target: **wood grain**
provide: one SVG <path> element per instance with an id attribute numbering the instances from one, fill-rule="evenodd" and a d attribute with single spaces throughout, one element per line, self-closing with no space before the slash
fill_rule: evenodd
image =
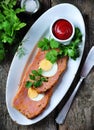
<path id="1" fill-rule="evenodd" d="M 28 16 L 27 20 L 28 19 L 31 19 L 28 22 L 28 28 L 31 26 L 31 22 L 29 22 L 32 20 L 33 22 L 45 11 L 52 6 L 56 5 L 57 4 L 66 2 L 67 3 L 71 3 L 75 5 L 79 8 L 83 15 L 85 21 L 86 29 L 86 42 L 85 49 L 82 61 L 79 69 L 75 79 L 68 92 L 65 96 L 63 100 L 61 102 L 51 114 L 49 114 L 46 118 L 39 122 L 33 125 L 27 126 L 21 126 L 12 121 L 8 113 L 6 106 L 5 100 L 6 82 L 9 69 L 12 59 L 12 57 L 9 58 L 11 59 L 7 59 L 2 63 L 0 65 L 0 109 L 0 130 L 94 130 L 94 68 L 92 69 L 90 74 L 87 77 L 82 84 L 80 89 L 72 105 L 67 117 L 64 125 L 60 125 L 56 124 L 55 119 L 58 113 L 61 109 L 65 103 L 68 98 L 70 94 L 73 90 L 79 78 L 79 74 L 85 59 L 90 49 L 94 44 L 94 0 L 50 0 L 40 0 L 41 6 L 41 8 L 39 12 L 32 16 Z M 24 30 L 26 31 L 29 29 Z M 26 33 L 25 31 L 24 34 Z"/>
<path id="2" fill-rule="evenodd" d="M 93 78 L 94 80 L 94 67 L 91 72 L 88 76 L 84 81 L 81 86 L 81 88 L 78 93 L 69 112 L 66 120 L 64 125 L 59 125 L 58 129 L 61 130 L 93 130 L 94 128 L 94 83 Z M 70 1 L 69 0 L 65 1 L 63 0 L 64 1 L 62 2 L 67 2 L 71 3 L 75 5 L 79 8 L 83 15 L 85 21 L 86 29 L 86 44 L 83 59 L 80 68 L 82 67 L 84 61 L 87 54 L 89 50 L 94 44 L 94 40 L 93 36 L 94 34 L 94 10 L 93 12 L 94 5 L 94 1 L 92 0 L 88 1 L 88 0 Z M 57 0 L 57 3 L 61 3 L 62 1 L 62 0 Z M 75 87 L 75 84 L 72 84 L 71 88 Z M 58 110 L 60 108 L 61 106 L 58 106 Z M 78 75 L 80 71 L 80 69 L 79 68 Z M 76 79 L 75 82 L 77 82 Z M 70 90 L 71 92 L 71 89 Z"/>

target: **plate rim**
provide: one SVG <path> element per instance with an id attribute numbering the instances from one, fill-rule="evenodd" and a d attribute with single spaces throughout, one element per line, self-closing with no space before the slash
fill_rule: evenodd
<path id="1" fill-rule="evenodd" d="M 61 3 L 63 4 L 58 4 L 52 7 L 45 12 L 39 17 L 37 21 L 34 22 L 34 23 L 30 28 L 26 34 L 27 36 L 27 34 L 30 30 L 32 27 L 32 26 L 36 24 L 39 19 L 40 21 L 41 17 L 43 17 L 47 12 L 51 12 L 49 11 L 59 6 L 65 6 L 63 5 L 71 6 L 75 7 L 79 12 L 82 18 L 84 26 L 84 29 L 85 29 L 85 24 L 83 19 L 82 14 L 78 8 L 72 4 L 68 3 Z M 13 121 L 15 121 L 12 117 L 9 109 L 8 108 L 7 99 L 8 101 L 7 97 L 8 99 L 7 94 L 7 93 L 9 78 L 11 73 L 11 69 L 15 61 L 16 54 L 15 54 L 10 67 L 7 80 L 6 87 L 6 103 L 8 111 L 8 112 Z M 56 106 L 47 114 L 46 115 L 46 116 L 45 116 L 41 119 L 35 122 L 34 122 L 27 124 L 23 124 L 21 123 L 21 125 L 29 125 L 34 124 L 45 118 L 47 116 L 52 112 L 60 102 L 63 98 L 62 96 L 62 98 Z M 85 43 L 86 35 L 84 35 L 84 40 L 83 38 L 84 46 L 83 51 L 81 56 L 80 61 L 81 62 L 84 50 L 85 46 Z M 19 124 L 20 124 L 20 123 L 16 122 Z M 23 37 L 23 39 L 24 39 L 24 38 Z M 29 56 L 28 55 L 28 57 L 29 57 Z M 80 66 L 80 63 L 79 64 Z M 25 67 L 25 66 L 24 65 L 24 67 Z M 78 68 L 79 68 L 79 67 L 78 66 Z M 78 70 L 78 69 L 77 68 L 77 70 Z M 77 72 L 76 71 L 76 73 L 77 73 Z M 74 79 L 73 78 L 73 80 L 74 80 Z M 68 91 L 68 90 L 67 89 L 67 91 Z M 84 30 L 84 31 L 85 31 L 85 30 Z"/>

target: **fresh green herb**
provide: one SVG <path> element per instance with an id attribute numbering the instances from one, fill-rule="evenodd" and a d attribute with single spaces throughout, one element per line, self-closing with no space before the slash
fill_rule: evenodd
<path id="1" fill-rule="evenodd" d="M 80 53 L 79 49 L 79 45 L 82 40 L 82 35 L 79 29 L 80 28 L 75 28 L 75 33 L 74 37 L 69 45 L 64 46 L 64 53 L 63 51 L 64 55 L 68 56 L 73 59 L 76 60 L 77 57 L 79 57 Z"/>
<path id="2" fill-rule="evenodd" d="M 17 50 L 17 54 L 19 58 L 21 58 L 25 55 L 27 51 L 26 48 L 23 47 L 23 45 L 27 40 L 28 42 L 28 38 L 30 37 L 28 37 L 24 39 L 19 43 L 19 46 Z"/>
<path id="3" fill-rule="evenodd" d="M 19 57 L 19 58 L 23 58 L 21 57 L 23 56 L 26 54 L 26 50 L 22 45 L 18 47 L 17 54 Z"/>
<path id="4" fill-rule="evenodd" d="M 53 50 L 49 51 L 46 55 L 46 59 L 52 62 L 53 63 L 55 63 L 57 60 L 58 52 L 56 50 Z"/>
<path id="5" fill-rule="evenodd" d="M 12 45 L 15 39 L 16 33 L 16 32 L 22 28 L 26 25 L 25 23 L 21 22 L 17 15 L 19 13 L 24 11 L 24 9 L 16 8 L 15 10 L 14 7 L 16 6 L 17 0 L 2 0 L 0 3 L 0 45 L 1 43 L 5 45 L 2 46 L 4 47 L 3 50 L 2 49 L 0 50 L 3 51 L 3 55 L 4 54 L 3 56 L 0 52 L 0 58 L 1 56 L 0 60 L 2 60 L 4 57 L 6 51 L 4 50 L 6 50 L 6 46 L 8 46 Z"/>
<path id="6" fill-rule="evenodd" d="M 42 69 L 41 68 L 37 70 L 32 70 L 32 72 L 29 76 L 29 79 L 31 79 L 27 81 L 25 87 L 26 85 L 26 89 L 27 88 L 33 87 L 32 86 L 36 88 L 42 85 L 43 82 L 47 82 L 47 78 L 43 77 L 42 74 Z"/>
<path id="7" fill-rule="evenodd" d="M 50 48 L 49 44 L 49 40 L 47 38 L 43 38 L 40 42 L 39 40 L 38 47 L 40 48 L 44 51 L 45 50 L 49 50 Z"/>
<path id="8" fill-rule="evenodd" d="M 36 88 L 42 85 L 42 82 L 40 78 L 39 80 L 38 80 L 34 82 L 33 81 L 33 86 Z"/>
<path id="9" fill-rule="evenodd" d="M 31 81 L 27 81 L 26 84 L 26 88 L 29 88 L 33 85 Z"/>
<path id="10" fill-rule="evenodd" d="M 43 50 L 49 50 L 46 55 L 46 59 L 52 62 L 52 63 L 56 62 L 58 58 L 60 58 L 64 56 L 67 56 L 75 60 L 76 60 L 77 56 L 78 58 L 80 53 L 79 50 L 79 45 L 82 40 L 82 35 L 80 29 L 76 27 L 75 30 L 75 34 L 72 40 L 69 45 L 64 45 L 55 41 L 54 39 L 49 39 L 49 40 L 46 38 L 45 38 L 41 41 L 38 43 L 38 47 L 42 49 Z M 56 50 L 57 48 L 58 50 L 58 51 Z M 46 44 L 46 48 L 45 46 Z M 44 41 L 46 42 L 43 42 Z"/>
<path id="11" fill-rule="evenodd" d="M 0 39 L 0 41 L 6 43 L 12 44 L 15 36 L 15 32 L 18 30 L 19 30 L 27 24 L 21 22 L 17 16 L 17 14 L 24 11 L 23 9 L 18 8 L 14 10 L 14 8 L 13 8 L 16 4 L 16 0 L 4 0 L 6 1 L 2 0 L 4 1 L 0 2 L 0 36 L 1 34 Z"/>
<path id="12" fill-rule="evenodd" d="M 59 43 L 53 39 L 51 39 L 49 43 L 50 43 L 50 47 L 51 49 L 55 49 L 59 47 Z"/>
<path id="13" fill-rule="evenodd" d="M 53 49 L 54 47 L 54 49 L 59 47 L 59 46 L 58 42 L 53 39 L 50 39 L 50 40 L 46 38 L 43 38 L 40 42 L 39 40 L 38 47 L 40 48 L 44 51 L 45 50 Z"/>

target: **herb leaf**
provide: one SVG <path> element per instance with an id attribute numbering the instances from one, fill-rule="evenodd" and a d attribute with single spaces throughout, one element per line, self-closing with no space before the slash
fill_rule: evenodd
<path id="1" fill-rule="evenodd" d="M 19 57 L 20 58 L 26 54 L 26 49 L 21 45 L 18 47 L 17 54 Z"/>
<path id="2" fill-rule="evenodd" d="M 46 78 L 42 76 L 42 69 L 40 68 L 37 70 L 32 70 L 31 74 L 29 76 L 30 80 L 26 81 L 26 86 L 25 84 L 26 88 L 28 88 L 32 87 L 32 86 L 36 88 L 42 85 L 43 82 L 47 82 L 47 79 Z"/>
<path id="3" fill-rule="evenodd" d="M 33 84 L 31 81 L 27 81 L 25 86 L 27 87 L 25 88 L 30 88 Z"/>
<path id="4" fill-rule="evenodd" d="M 40 67 L 38 70 L 38 74 L 41 76 L 43 71 Z"/>
<path id="5" fill-rule="evenodd" d="M 77 56 L 78 58 L 80 54 L 79 47 L 79 45 L 82 40 L 82 35 L 80 30 L 77 26 L 75 29 L 75 34 L 72 40 L 69 45 L 64 45 L 58 42 L 53 39 L 49 39 L 49 41 L 46 37 L 45 40 L 39 42 L 38 47 L 42 49 L 43 50 L 49 50 L 46 55 L 47 56 L 45 56 L 47 60 L 51 61 L 52 63 L 56 62 L 58 58 L 60 58 L 64 56 L 67 56 L 75 60 L 76 60 Z M 58 51 L 55 50 L 58 49 Z M 44 47 L 47 46 L 46 48 Z M 41 46 L 40 44 L 41 42 Z M 44 41 L 46 42 L 43 42 Z"/>
<path id="6" fill-rule="evenodd" d="M 58 54 L 59 53 L 55 50 L 53 50 L 49 51 L 46 55 L 46 59 L 52 62 L 52 63 L 56 62 Z"/>
<path id="7" fill-rule="evenodd" d="M 31 80 L 35 80 L 35 76 L 30 74 L 29 77 Z"/>
<path id="8" fill-rule="evenodd" d="M 41 81 L 47 82 L 48 81 L 45 77 L 41 77 Z"/>
<path id="9" fill-rule="evenodd" d="M 82 40 L 82 35 L 79 28 L 75 28 L 75 33 L 74 37 L 69 45 L 68 45 L 64 47 L 65 55 L 66 55 L 75 60 L 76 60 L 77 56 L 78 58 L 80 54 L 79 47 L 79 45 Z"/>
<path id="10" fill-rule="evenodd" d="M 47 38 L 43 38 L 40 42 L 39 40 L 38 47 L 40 48 L 44 51 L 45 50 L 49 50 L 50 48 L 49 44 L 49 40 Z"/>
<path id="11" fill-rule="evenodd" d="M 53 49 L 55 49 L 59 47 L 59 43 L 53 39 L 51 39 L 50 42 L 50 47 Z"/>
<path id="12" fill-rule="evenodd" d="M 15 43 L 15 41 L 16 35 L 18 30 L 19 30 L 25 26 L 26 26 L 26 23 L 20 21 L 19 16 L 18 18 L 17 14 L 24 11 L 24 9 L 16 8 L 15 10 L 15 6 L 17 2 L 17 0 L 4 0 L 0 1 L 0 45 L 1 43 L 4 44 L 4 49 L 0 49 L 1 52 L 3 52 L 3 55 L 0 54 L 0 61 L 4 59 L 5 57 L 6 51 L 7 53 L 6 48 L 11 48 L 9 47 Z"/>
<path id="13" fill-rule="evenodd" d="M 43 38 L 42 40 L 38 42 L 38 47 L 41 48 L 44 52 L 44 50 L 55 49 L 59 47 L 59 46 L 58 42 L 53 39 L 51 39 Z"/>
<path id="14" fill-rule="evenodd" d="M 42 85 L 42 81 L 40 80 L 36 81 L 33 83 L 33 84 L 35 88 L 36 88 Z"/>
<path id="15" fill-rule="evenodd" d="M 32 74 L 36 76 L 39 76 L 39 72 L 38 74 L 37 70 L 32 70 Z"/>

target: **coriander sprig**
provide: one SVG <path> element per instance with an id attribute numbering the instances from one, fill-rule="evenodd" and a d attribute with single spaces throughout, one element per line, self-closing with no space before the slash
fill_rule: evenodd
<path id="1" fill-rule="evenodd" d="M 46 57 L 46 59 L 50 61 L 51 63 L 55 63 L 57 60 L 58 56 L 58 52 L 55 50 L 49 50 L 51 51 L 47 52 Z"/>
<path id="2" fill-rule="evenodd" d="M 38 47 L 42 49 L 42 51 L 52 49 L 58 48 L 59 47 L 59 43 L 53 39 L 51 39 L 43 38 L 42 40 L 38 42 Z"/>
<path id="3" fill-rule="evenodd" d="M 37 69 L 39 70 L 32 70 L 31 74 L 29 75 L 29 79 L 30 80 L 26 81 L 26 86 L 25 84 L 26 88 L 35 87 L 36 88 L 42 85 L 43 82 L 47 82 L 47 78 L 46 78 L 42 76 L 42 72 L 43 72 L 41 68 Z"/>
<path id="4" fill-rule="evenodd" d="M 12 45 L 16 35 L 16 32 L 25 26 L 26 26 L 26 23 L 20 21 L 20 20 L 17 15 L 19 13 L 24 11 L 24 9 L 19 9 L 21 8 L 14 9 L 14 8 L 16 5 L 17 1 L 15 0 L 10 0 L 6 1 L 2 0 L 0 3 L 0 41 L 4 43 L 8 43 L 8 44 Z"/>
<path id="5" fill-rule="evenodd" d="M 10 48 L 12 48 L 12 49 L 11 53 L 12 52 L 19 41 L 18 41 L 15 46 L 15 42 L 17 34 L 18 31 L 25 26 L 26 26 L 26 23 L 22 22 L 18 16 L 18 14 L 25 11 L 24 9 L 18 8 L 16 7 L 17 1 L 18 0 L 3 0 L 1 1 L 0 2 L 0 44 L 3 44 L 1 45 L 0 46 L 0 61 L 1 61 L 6 57 L 6 53 L 10 53 Z M 13 49 L 12 47 L 13 45 Z"/>
<path id="6" fill-rule="evenodd" d="M 41 48 L 44 52 L 44 50 L 48 50 L 48 51 L 45 57 L 47 57 L 45 58 L 53 63 L 54 63 L 56 62 L 58 58 L 60 58 L 64 56 L 67 56 L 75 60 L 76 60 L 77 56 L 78 58 L 80 54 L 79 51 L 79 44 L 82 40 L 82 35 L 80 29 L 76 27 L 75 30 L 75 34 L 72 40 L 69 45 L 64 45 L 58 42 L 53 39 L 49 39 L 45 38 L 40 41 L 39 40 L 38 47 Z M 58 50 L 58 51 L 56 50 L 57 48 Z"/>

